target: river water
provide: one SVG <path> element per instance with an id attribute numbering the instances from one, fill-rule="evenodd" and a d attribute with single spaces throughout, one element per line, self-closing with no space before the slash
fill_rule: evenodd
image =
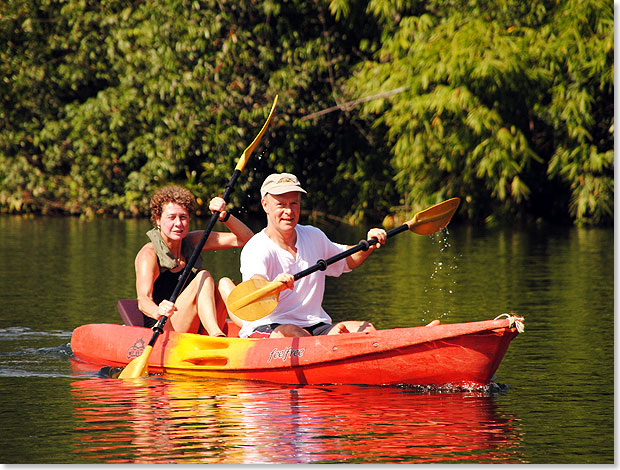
<path id="1" fill-rule="evenodd" d="M 0 221 L 0 281 L 3 310 L 0 316 L 0 463 L 36 464 L 67 463 L 514 463 L 560 464 L 614 463 L 614 238 L 612 229 L 553 228 L 483 230 L 453 225 L 437 235 L 421 236 L 406 232 L 393 238 L 356 271 L 329 281 L 324 305 L 335 320 L 367 319 L 380 328 L 419 326 L 438 318 L 444 323 L 486 320 L 511 311 L 525 317 L 525 332 L 513 341 L 489 388 L 466 390 L 361 386 L 299 386 L 158 376 L 134 383 L 97 376 L 98 368 L 71 360 L 71 330 L 82 324 L 103 322 L 120 323 L 115 307 L 118 298 L 135 298 L 133 258 L 146 239 L 148 220 L 92 220 L 1 216 Z M 237 249 L 205 255 L 206 265 L 217 278 L 226 275 L 239 282 Z M 323 225 L 335 241 L 355 244 L 367 230 Z"/>

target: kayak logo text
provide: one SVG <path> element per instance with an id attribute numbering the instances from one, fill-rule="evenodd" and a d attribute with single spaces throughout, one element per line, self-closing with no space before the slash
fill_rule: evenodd
<path id="1" fill-rule="evenodd" d="M 275 348 L 272 350 L 269 356 L 268 363 L 273 359 L 281 359 L 282 361 L 286 361 L 292 357 L 299 357 L 303 356 L 305 350 L 304 348 L 298 349 L 294 349 L 290 347 L 286 347 L 285 349 L 279 350 Z"/>
<path id="2" fill-rule="evenodd" d="M 136 341 L 132 347 L 128 350 L 127 357 L 129 359 L 137 358 L 137 357 L 141 356 L 144 351 L 145 347 L 145 343 L 144 339 L 141 338 L 137 340 Z"/>

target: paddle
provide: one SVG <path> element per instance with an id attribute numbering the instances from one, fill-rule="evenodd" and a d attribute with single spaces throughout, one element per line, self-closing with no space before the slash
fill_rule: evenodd
<path id="1" fill-rule="evenodd" d="M 148 375 L 148 360 L 159 335 L 163 333 L 163 329 L 168 318 L 163 314 L 153 328 L 153 334 L 148 344 L 141 355 L 130 362 L 119 375 L 119 378 L 136 378 L 144 375 Z M 227 202 L 234 186 L 241 172 L 266 131 L 271 119 L 278 100 L 278 95 L 276 95 L 269 114 L 265 123 L 259 133 L 248 147 L 243 152 L 227 185 L 222 198 Z M 181 275 L 169 300 L 174 303 L 183 288 L 188 277 L 211 231 L 220 216 L 220 212 L 216 211 L 212 215 L 208 225 L 204 231 L 201 239 L 195 248 Z"/>
<path id="2" fill-rule="evenodd" d="M 251 279 L 241 283 L 232 290 L 227 300 L 228 309 L 236 316 L 244 320 L 251 321 L 257 320 L 269 314 L 277 305 L 279 301 L 279 294 L 285 287 L 284 283 L 259 279 Z M 411 220 L 400 226 L 387 231 L 387 238 L 407 230 L 422 235 L 428 235 L 443 229 L 450 221 L 460 203 L 460 198 L 452 198 L 415 214 Z M 363 240 L 357 245 L 345 251 L 326 260 L 318 260 L 316 264 L 294 275 L 294 280 L 296 281 L 319 270 L 325 270 L 330 265 L 359 251 L 367 249 L 379 241 L 375 238 L 368 240 Z"/>

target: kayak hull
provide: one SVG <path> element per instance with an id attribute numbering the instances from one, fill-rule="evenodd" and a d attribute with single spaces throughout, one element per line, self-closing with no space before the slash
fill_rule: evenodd
<path id="1" fill-rule="evenodd" d="M 499 366 L 512 340 L 519 332 L 514 317 L 475 322 L 379 330 L 369 332 L 296 338 L 262 339 L 221 338 L 189 333 L 165 332 L 161 334 L 154 346 L 148 362 L 149 372 L 193 375 L 226 379 L 256 380 L 290 384 L 362 384 L 385 385 L 395 384 L 426 385 L 462 384 L 480 386 L 488 384 Z M 141 355 L 153 334 L 152 330 L 142 327 L 111 324 L 87 324 L 73 330 L 71 346 L 75 359 L 88 363 L 110 366 L 123 366 Z"/>

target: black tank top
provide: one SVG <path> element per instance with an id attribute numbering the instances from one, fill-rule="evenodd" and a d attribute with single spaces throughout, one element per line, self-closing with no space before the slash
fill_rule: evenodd
<path id="1" fill-rule="evenodd" d="M 170 300 L 178 281 L 184 270 L 182 269 L 175 273 L 169 270 L 163 270 L 155 281 L 153 289 L 153 300 L 158 305 L 164 300 Z M 145 327 L 151 328 L 155 325 L 157 321 L 151 317 L 148 316 L 143 313 L 143 322 Z M 187 279 L 183 288 L 186 286 L 196 277 L 197 273 L 195 270 L 192 270 Z"/>
<path id="2" fill-rule="evenodd" d="M 172 295 L 177 284 L 184 270 L 183 268 L 177 272 L 173 272 L 169 270 L 164 270 L 160 273 L 153 286 L 153 300 L 158 305 L 164 300 L 169 300 Z M 196 272 L 191 272 L 188 277 L 183 288 L 189 284 L 196 276 Z"/>
<path id="3" fill-rule="evenodd" d="M 179 279 L 185 269 L 181 269 L 177 272 L 169 271 L 177 266 L 177 262 L 163 240 L 158 229 L 155 228 L 146 233 L 152 243 L 158 258 L 158 262 L 160 273 L 153 286 L 153 300 L 158 305 L 164 300 L 170 300 Z M 202 265 L 202 260 L 200 254 L 195 261 L 192 271 L 186 280 L 184 288 L 195 278 Z M 194 250 L 194 246 L 185 239 L 182 242 L 182 252 L 186 260 L 190 259 Z M 144 326 L 150 328 L 157 323 L 155 319 L 143 314 L 143 320 Z"/>

